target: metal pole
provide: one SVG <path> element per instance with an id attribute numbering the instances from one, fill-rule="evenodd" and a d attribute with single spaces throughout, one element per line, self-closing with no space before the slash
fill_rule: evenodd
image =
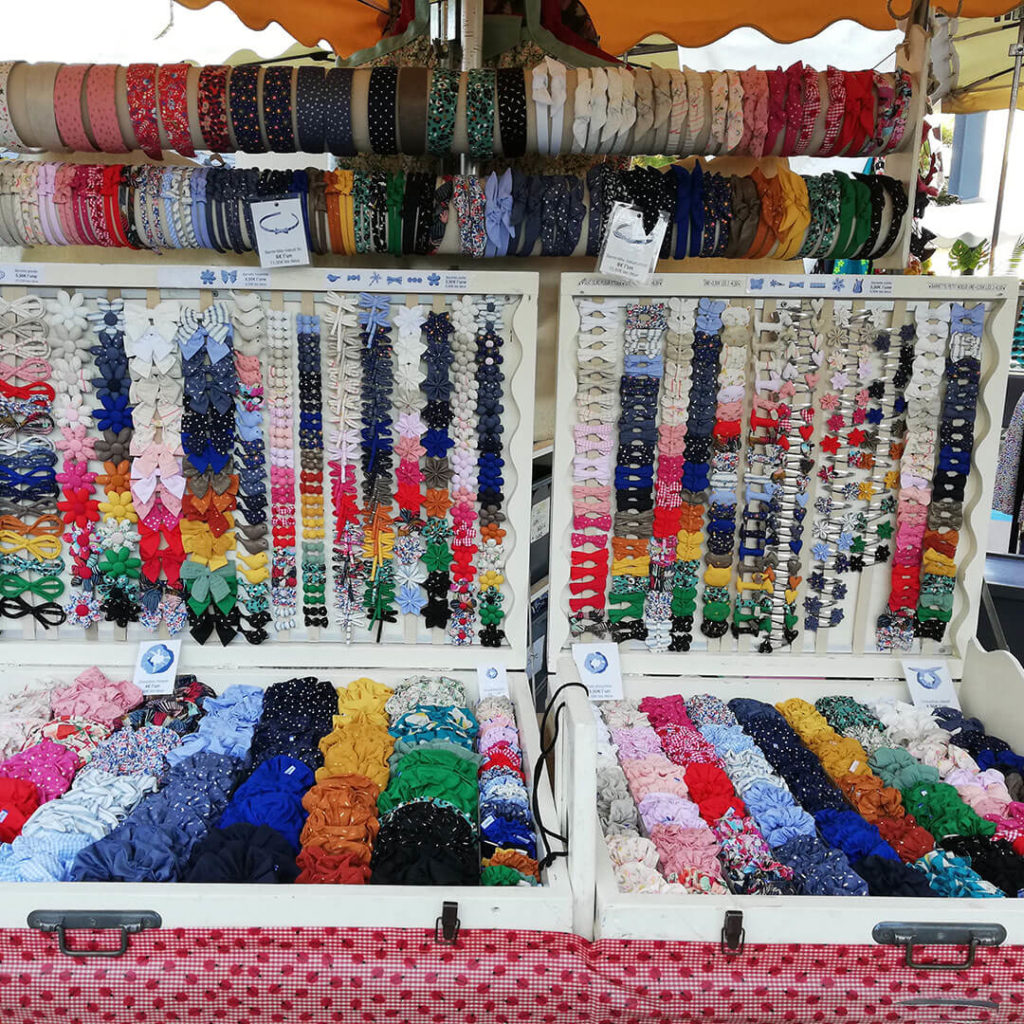
<path id="1" fill-rule="evenodd" d="M 477 69 L 482 66 L 482 52 L 484 13 L 484 0 L 461 0 L 460 14 L 461 70 L 466 71 Z M 460 158 L 460 173 L 464 175 L 476 174 L 479 168 L 476 161 L 463 154 Z"/>
<path id="2" fill-rule="evenodd" d="M 1008 55 L 1014 59 L 1014 63 L 1007 123 L 998 193 L 994 218 L 988 268 L 990 276 L 994 274 L 996 251 L 1001 223 L 1005 188 L 1008 172 L 1009 157 L 1014 120 L 1017 106 L 1022 64 L 1024 56 L 1024 11 L 1018 27 L 1017 42 L 1009 48 Z"/>

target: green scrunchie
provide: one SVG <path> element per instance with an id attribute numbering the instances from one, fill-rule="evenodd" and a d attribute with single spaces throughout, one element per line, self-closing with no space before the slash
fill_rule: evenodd
<path id="1" fill-rule="evenodd" d="M 424 762 L 410 763 L 417 755 L 408 753 L 398 766 L 400 773 L 397 777 L 393 775 L 387 788 L 378 798 L 378 812 L 383 815 L 402 804 L 420 798 L 431 798 L 448 802 L 475 821 L 478 811 L 478 791 L 475 764 L 443 755 L 451 760 L 457 760 L 460 766 L 446 767 L 439 763 Z M 464 777 L 467 768 L 470 774 L 469 778 Z M 441 754 L 438 750 L 430 754 Z"/>
<path id="2" fill-rule="evenodd" d="M 948 835 L 981 836 L 992 836 L 996 830 L 995 823 L 981 818 L 975 811 L 964 802 L 955 788 L 940 782 L 913 786 L 902 790 L 903 801 L 907 813 L 912 814 L 920 825 L 929 831 L 938 839 Z"/>
<path id="3" fill-rule="evenodd" d="M 902 748 L 880 748 L 870 755 L 869 763 L 874 772 L 879 776 L 887 787 L 901 789 L 934 784 L 939 781 L 939 773 L 934 767 L 922 764 L 915 759 L 908 751 Z"/>
<path id="4" fill-rule="evenodd" d="M 525 881 L 529 881 L 525 875 L 506 865 L 489 865 L 484 867 L 481 872 L 481 884 L 485 886 L 516 886 Z"/>

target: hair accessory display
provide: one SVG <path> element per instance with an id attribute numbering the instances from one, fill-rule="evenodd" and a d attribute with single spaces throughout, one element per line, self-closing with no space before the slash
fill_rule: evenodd
<path id="1" fill-rule="evenodd" d="M 920 576 L 929 503 L 932 497 L 932 483 L 937 430 L 940 413 L 939 395 L 950 329 L 951 304 L 946 303 L 934 308 L 921 304 L 914 308 L 917 338 L 910 380 L 906 387 L 907 413 L 907 432 L 900 462 L 900 486 L 892 567 L 892 583 L 887 612 L 878 618 L 878 645 L 884 649 L 909 649 L 914 637 L 914 616 L 920 591 Z"/>
<path id="2" fill-rule="evenodd" d="M 797 255 L 836 259 L 890 254 L 899 244 L 906 198 L 899 180 L 877 175 L 858 180 L 836 174 L 802 178 L 784 169 L 767 179 L 758 167 L 748 176 L 714 174 L 697 166 L 617 170 L 606 164 L 594 165 L 584 178 L 570 175 L 526 175 L 516 170 L 481 177 L 311 169 L 300 171 L 183 167 L 27 163 L 14 165 L 6 179 L 16 215 L 7 225 L 0 216 L 0 235 L 10 245 L 72 244 L 154 249 L 212 249 L 242 253 L 253 249 L 256 234 L 250 204 L 261 199 L 291 194 L 300 200 L 310 250 L 319 254 L 390 253 L 459 253 L 476 257 L 597 255 L 615 200 L 639 205 L 648 231 L 662 212 L 670 217 L 661 252 L 662 258 L 709 257 L 794 259 Z M 886 235 L 881 237 L 882 215 L 892 207 Z M 234 70 L 230 82 L 251 69 Z M 458 230 L 449 230 L 453 208 Z"/>
<path id="3" fill-rule="evenodd" d="M 625 296 L 582 278 L 571 293 L 578 318 L 574 371 L 560 386 L 562 399 L 575 394 L 555 471 L 573 475 L 572 490 L 560 513 L 565 556 L 558 560 L 566 636 L 578 641 L 612 638 L 631 652 L 771 653 L 782 646 L 795 656 L 936 649 L 956 617 L 956 568 L 981 384 L 980 356 L 995 308 L 991 302 L 931 304 L 909 285 L 900 297 L 862 297 L 862 283 L 835 282 L 815 276 L 794 281 L 809 290 L 803 298 L 756 278 L 742 301 L 721 285 L 701 299 L 671 285 L 656 301 L 634 286 Z M 692 628 L 698 606 L 702 609 L 700 634 Z M 621 322 L 603 311 L 621 307 Z M 889 560 L 891 569 L 865 571 Z M 594 597 L 603 583 L 604 603 Z"/>
<path id="4" fill-rule="evenodd" d="M 334 517 L 334 529 L 332 561 L 335 603 L 339 622 L 349 643 L 362 607 L 362 551 L 364 538 L 357 485 L 360 445 L 359 431 L 355 425 L 355 412 L 361 400 L 362 346 L 358 329 L 356 299 L 331 292 L 327 296 L 329 311 L 326 318 L 331 344 L 328 357 L 329 377 L 328 406 L 331 422 L 327 449 Z"/>
<path id="5" fill-rule="evenodd" d="M 130 440 L 132 502 L 138 518 L 140 565 L 140 621 L 148 630 L 156 630 L 164 623 L 172 636 L 182 631 L 187 618 L 180 572 L 185 556 L 180 525 L 186 490 L 182 459 L 182 370 L 175 338 L 179 311 L 176 303 L 165 302 L 144 313 L 131 306 L 125 311 L 126 328 L 125 344 L 132 381 L 128 395 L 134 403 L 133 419 L 134 431 Z"/>
<path id="6" fill-rule="evenodd" d="M 188 493 L 183 503 L 183 518 L 180 526 L 186 557 L 180 572 L 185 586 L 192 636 L 203 644 L 215 629 L 222 644 L 228 644 L 238 630 L 236 561 L 227 555 L 237 547 L 233 512 L 237 504 L 238 477 L 234 472 L 235 419 L 234 410 L 238 381 L 233 352 L 233 326 L 228 307 L 216 303 L 201 312 L 187 306 L 182 309 L 176 339 L 181 352 L 184 381 L 185 411 L 182 420 L 182 443 L 185 454 L 184 472 L 188 480 Z"/>

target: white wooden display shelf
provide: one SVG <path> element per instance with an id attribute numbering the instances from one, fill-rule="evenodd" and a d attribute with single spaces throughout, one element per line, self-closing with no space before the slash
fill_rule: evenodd
<path id="1" fill-rule="evenodd" d="M 529 792 L 539 772 L 538 798 L 542 822 L 562 837 L 588 825 L 594 800 L 592 788 L 584 807 L 572 780 L 586 776 L 594 759 L 590 734 L 570 740 L 571 728 L 564 725 L 552 760 L 557 771 L 553 790 L 541 761 L 541 740 L 526 671 L 529 604 L 529 551 L 530 487 L 538 275 L 531 273 L 439 272 L 346 268 L 342 270 L 46 265 L 0 266 L 0 296 L 11 301 L 29 293 L 51 298 L 60 287 L 85 294 L 87 299 L 118 297 L 152 306 L 170 298 L 195 307 L 232 299 L 232 292 L 259 292 L 267 308 L 289 312 L 327 314 L 327 292 L 390 294 L 394 303 L 441 308 L 450 297 L 493 295 L 507 296 L 504 342 L 504 440 L 506 511 L 505 647 L 452 646 L 441 629 L 424 630 L 422 620 L 389 625 L 379 643 L 367 630 L 348 645 L 333 620 L 325 630 L 298 628 L 251 647 L 238 637 L 227 649 L 212 639 L 202 647 L 186 635 L 178 671 L 192 673 L 219 692 L 236 683 L 267 685 L 298 676 L 314 675 L 341 687 L 364 675 L 391 685 L 412 674 L 446 674 L 464 683 L 470 702 L 478 697 L 477 666 L 504 665 L 519 724 Z M 154 911 L 165 928 L 387 926 L 434 929 L 446 902 L 454 903 L 460 927 L 571 932 L 591 915 L 590 896 L 574 911 L 571 859 L 560 858 L 544 871 L 538 887 L 453 887 L 88 883 L 0 884 L 0 928 L 24 928 L 32 911 Z M 139 640 L 154 638 L 137 624 L 124 631 L 107 622 L 86 631 L 68 624 L 46 631 L 30 620 L 4 624 L 0 644 L 0 694 L 44 678 L 67 682 L 93 664 L 115 679 L 131 678 Z M 539 856 L 549 849 L 538 830 Z M 326 367 L 327 325 L 322 331 Z"/>
<path id="2" fill-rule="evenodd" d="M 325 439 L 328 427 L 329 292 L 357 299 L 361 292 L 391 295 L 393 307 L 418 304 L 440 312 L 454 298 L 494 295 L 507 297 L 503 353 L 503 419 L 505 522 L 504 644 L 489 655 L 513 668 L 526 666 L 529 611 L 529 536 L 538 274 L 526 272 L 415 271 L 392 268 L 205 268 L 201 266 L 119 266 L 29 263 L 0 265 L 0 298 L 11 301 L 28 294 L 52 299 L 60 288 L 85 295 L 87 307 L 91 300 L 118 298 L 150 308 L 166 300 L 201 309 L 218 301 L 231 307 L 233 293 L 257 292 L 266 310 L 320 315 Z M 446 670 L 454 666 L 471 669 L 479 662 L 476 646 L 454 646 L 441 628 L 427 629 L 421 616 L 397 615 L 396 622 L 355 629 L 349 643 L 337 622 L 328 540 L 326 601 L 331 623 L 327 628 L 304 627 L 301 612 L 301 573 L 295 629 L 279 631 L 268 625 L 269 640 L 245 652 L 246 641 L 237 636 L 227 650 L 221 649 L 215 634 L 202 649 L 186 632 L 181 634 L 186 649 L 196 652 L 201 666 L 229 668 L 240 663 L 255 667 L 286 668 L 297 661 L 322 669 L 342 665 L 388 667 L 399 663 L 394 652 L 400 647 L 417 671 Z M 71 622 L 48 630 L 28 615 L 16 622 L 0 622 L 0 648 L 16 640 L 44 640 L 37 646 L 48 652 L 53 641 L 81 648 L 81 665 L 103 660 L 102 645 L 168 637 L 164 625 L 156 634 L 133 622 L 125 629 L 104 621 L 85 630 Z M 333 537 L 332 505 L 325 502 L 326 537 Z M 296 564 L 303 564 L 301 523 L 296 530 Z M 298 402 L 297 365 L 294 361 L 293 394 Z M 294 450 L 299 451 L 297 415 L 294 419 Z M 271 417 L 264 413 L 263 429 L 266 438 Z M 302 653 L 284 648 L 302 643 Z M 26 645 L 26 658 L 38 657 Z M 358 409 L 350 418 L 358 425 Z M 263 366 L 265 386 L 269 371 Z"/>
<path id="3" fill-rule="evenodd" d="M 574 896 L 571 886 L 572 862 L 561 857 L 542 873 L 542 884 L 535 887 L 271 885 L 160 883 L 0 883 L 0 928 L 24 928 L 32 911 L 102 910 L 124 912 L 147 910 L 159 913 L 163 928 L 278 927 L 388 927 L 433 928 L 445 902 L 455 902 L 461 928 L 491 928 L 570 932 L 574 931 Z M 592 730 L 585 723 L 585 705 L 577 704 L 573 720 L 584 724 L 562 726 L 555 758 L 557 783 L 554 790 L 539 763 L 541 742 L 529 684 L 524 671 L 509 671 L 508 682 L 520 732 L 528 791 L 532 793 L 535 774 L 541 772 L 538 800 L 543 824 L 564 836 L 587 826 L 588 812 L 569 783 L 593 770 Z M 327 671 L 298 658 L 285 669 L 243 667 L 207 671 L 189 662 L 182 667 L 219 692 L 235 683 L 268 686 L 291 677 L 311 675 L 330 680 L 337 688 L 365 675 L 389 686 L 420 670 L 411 665 L 404 669 L 336 667 Z M 62 656 L 63 648 L 51 648 L 54 654 L 46 672 L 7 661 L 0 666 L 0 693 L 46 677 L 68 682 L 87 664 Z M 131 677 L 133 663 L 125 660 L 114 662 L 100 661 L 98 666 L 112 679 Z M 476 672 L 463 669 L 445 672 L 464 684 L 471 703 L 478 695 Z M 591 894 L 581 894 L 575 918 L 583 922 L 591 912 Z M 548 850 L 538 829 L 538 853 Z"/>
<path id="4" fill-rule="evenodd" d="M 916 922 L 998 923 L 1006 928 L 1006 944 L 1024 945 L 1024 901 L 1013 899 L 924 899 L 877 897 L 841 897 L 667 894 L 633 894 L 620 892 L 599 826 L 589 826 L 595 842 L 595 868 L 590 878 L 574 874 L 573 887 L 582 892 L 592 885 L 595 893 L 594 938 L 664 939 L 700 942 L 719 942 L 727 911 L 740 911 L 747 943 L 784 943 L 871 944 L 874 925 L 885 921 Z M 685 697 L 709 692 L 726 701 L 738 697 L 752 697 L 771 704 L 797 696 L 812 703 L 821 696 L 843 694 L 862 700 L 908 697 L 904 680 L 866 680 L 838 676 L 819 679 L 755 678 L 732 676 L 657 676 L 626 674 L 623 678 L 625 699 L 679 694 Z M 965 716 L 975 716 L 1017 750 L 1024 750 L 1024 671 L 1013 656 L 1004 651 L 986 652 L 972 640 L 968 645 L 958 694 Z M 559 660 L 558 681 L 575 678 L 575 664 L 569 655 Z M 575 720 L 577 706 L 571 706 L 572 736 L 580 736 L 586 723 Z"/>
<path id="5" fill-rule="evenodd" d="M 780 298 L 829 299 L 991 303 L 982 353 L 982 379 L 971 474 L 967 488 L 957 561 L 959 568 L 953 618 L 942 646 L 932 642 L 909 653 L 933 653 L 948 659 L 965 715 L 979 717 L 989 731 L 1024 751 L 1024 670 L 1008 652 L 985 652 L 974 638 L 980 604 L 985 547 L 999 442 L 999 418 L 1009 361 L 1016 283 L 1003 279 L 855 278 L 796 277 L 667 275 L 641 287 L 592 276 L 562 276 L 557 410 L 553 477 L 563 483 L 553 493 L 549 664 L 552 690 L 580 679 L 571 649 L 568 595 L 571 544 L 573 428 L 575 420 L 577 297 L 649 298 L 660 302 L 673 296 L 727 298 L 744 302 L 765 317 Z M 887 921 L 1002 925 L 1008 943 L 1024 944 L 1024 904 L 1016 900 L 924 900 L 866 897 L 844 897 L 630 894 L 619 891 L 594 809 L 594 819 L 587 827 L 595 853 L 594 861 L 574 860 L 574 889 L 595 892 L 593 935 L 598 938 L 637 938 L 719 943 L 728 911 L 740 911 L 747 943 L 871 944 L 874 925 Z M 635 640 L 620 645 L 624 698 L 712 693 L 725 701 L 742 695 L 772 704 L 795 696 L 811 702 L 824 695 L 847 694 L 862 700 L 907 696 L 901 659 L 905 653 L 879 653 L 870 642 L 875 620 L 888 596 L 888 565 L 865 569 L 854 622 L 844 629 L 822 630 L 804 646 L 760 654 L 745 637 L 708 641 L 695 627 L 693 649 L 688 652 L 652 652 Z M 574 701 L 568 709 L 574 740 L 594 726 L 593 708 L 582 711 Z M 748 415 L 752 387 L 748 387 L 744 416 Z"/>

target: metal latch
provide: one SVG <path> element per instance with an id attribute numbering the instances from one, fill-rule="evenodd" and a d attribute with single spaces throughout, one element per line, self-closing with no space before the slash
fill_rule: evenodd
<path id="1" fill-rule="evenodd" d="M 720 938 L 720 946 L 722 953 L 732 956 L 741 954 L 745 946 L 745 930 L 743 926 L 743 912 L 736 910 L 726 910 Z"/>
<path id="2" fill-rule="evenodd" d="M 28 914 L 27 923 L 30 928 L 46 932 L 56 932 L 59 951 L 65 955 L 75 957 L 113 958 L 123 956 L 129 948 L 129 935 L 151 928 L 159 928 L 163 925 L 160 915 L 153 911 L 47 911 L 37 910 Z M 78 949 L 68 946 L 67 932 L 75 930 L 115 930 L 120 931 L 120 942 L 118 948 L 94 949 Z"/>
<path id="3" fill-rule="evenodd" d="M 1006 940 L 1006 928 L 996 923 L 966 924 L 956 923 L 881 922 L 872 929 L 872 938 L 877 944 L 904 946 L 904 962 L 907 967 L 918 970 L 947 970 L 960 971 L 967 970 L 974 964 L 978 946 L 999 946 Z M 967 951 L 964 960 L 951 962 L 935 961 L 922 962 L 914 959 L 914 947 L 919 945 L 949 945 L 966 947 Z"/>
<path id="4" fill-rule="evenodd" d="M 458 939 L 461 923 L 458 914 L 458 902 L 446 901 L 442 905 L 442 914 L 435 920 L 435 941 L 442 944 L 454 945 Z"/>

